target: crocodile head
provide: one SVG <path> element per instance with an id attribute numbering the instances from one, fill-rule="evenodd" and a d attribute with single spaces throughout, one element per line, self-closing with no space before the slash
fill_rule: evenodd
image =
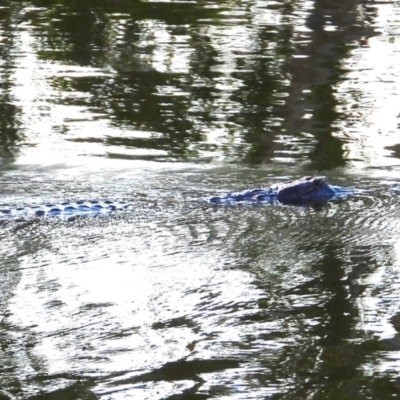
<path id="1" fill-rule="evenodd" d="M 305 201 L 314 201 L 316 202 L 327 201 L 335 195 L 335 190 L 327 184 L 323 178 L 317 177 L 304 177 L 302 178 L 291 182 L 278 188 L 277 198 L 282 203 L 293 203 Z"/>

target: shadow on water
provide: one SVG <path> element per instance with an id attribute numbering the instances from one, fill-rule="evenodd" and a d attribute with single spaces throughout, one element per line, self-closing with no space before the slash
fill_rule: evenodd
<path id="1" fill-rule="evenodd" d="M 14 160 L 14 155 L 18 153 L 17 146 L 23 139 L 21 131 L 19 129 L 18 115 L 19 111 L 19 107 L 14 103 L 12 94 L 13 84 L 13 76 L 15 65 L 15 57 L 13 54 L 13 48 L 17 33 L 13 30 L 13 21 L 7 10 L 3 9 L 0 12 L 0 27 L 2 38 L 2 43 L 0 47 L 0 56 L 1 60 L 0 69 L 0 156 L 0 169 L 3 163 Z"/>
<path id="2" fill-rule="evenodd" d="M 365 379 L 359 369 L 379 348 L 378 343 L 370 339 L 357 344 L 358 334 L 355 329 L 359 318 L 359 311 L 354 303 L 356 297 L 358 297 L 359 288 L 354 288 L 352 280 L 347 279 L 346 266 L 337 255 L 338 251 L 334 246 L 328 244 L 324 255 L 320 262 L 313 266 L 314 271 L 318 274 L 318 278 L 292 288 L 285 293 L 285 297 L 295 299 L 299 304 L 293 304 L 293 308 L 288 311 L 288 318 L 300 322 L 298 338 L 299 342 L 282 352 L 281 367 L 271 373 L 277 377 L 287 376 L 289 390 L 273 398 L 338 398 L 365 398 L 366 393 L 362 393 L 367 389 L 368 395 L 377 396 L 369 385 L 374 381 Z M 303 297 L 306 301 L 307 305 L 300 304 Z"/>

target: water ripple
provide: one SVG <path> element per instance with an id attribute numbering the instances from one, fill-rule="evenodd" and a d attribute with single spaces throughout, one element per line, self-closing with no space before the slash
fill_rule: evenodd
<path id="1" fill-rule="evenodd" d="M 60 373 L 80 364 L 80 371 L 90 375 L 99 368 L 104 379 L 98 386 L 104 394 L 110 394 L 124 385 L 135 391 L 144 379 L 162 387 L 185 378 L 196 386 L 195 373 L 168 378 L 170 368 L 196 366 L 197 374 L 210 367 L 207 382 L 217 381 L 219 360 L 229 360 L 232 364 L 220 362 L 225 375 L 236 382 L 235 365 L 241 364 L 241 375 L 258 376 L 265 362 L 283 365 L 289 371 L 289 359 L 301 362 L 301 357 L 289 343 L 295 342 L 306 348 L 317 342 L 319 335 L 329 334 L 328 319 L 339 313 L 347 326 L 357 310 L 363 315 L 362 329 L 381 334 L 384 319 L 394 314 L 398 303 L 398 278 L 395 272 L 382 271 L 382 266 L 394 264 L 395 255 L 391 245 L 398 231 L 399 195 L 388 190 L 365 191 L 345 200 L 334 201 L 317 207 L 295 207 L 276 204 L 259 207 L 206 207 L 200 203 L 179 201 L 161 197 L 156 207 L 148 207 L 148 198 L 137 209 L 94 218 L 79 217 L 72 220 L 46 218 L 28 223 L 9 222 L 5 229 L 11 234 L 2 236 L 1 252 L 6 255 L 8 247 L 15 248 L 17 255 L 9 258 L 10 265 L 16 265 L 18 293 L 8 306 L 14 313 L 8 321 L 34 332 L 37 353 L 45 353 L 52 366 L 50 373 Z M 135 369 L 131 364 L 132 356 L 135 360 Z"/>

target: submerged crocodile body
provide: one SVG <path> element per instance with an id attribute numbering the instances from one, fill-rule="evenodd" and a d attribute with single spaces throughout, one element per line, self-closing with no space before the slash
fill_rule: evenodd
<path id="1" fill-rule="evenodd" d="M 73 202 L 67 201 L 59 203 L 55 203 L 39 205 L 18 207 L 0 207 L 0 218 L 25 217 L 35 217 L 54 216 L 61 215 L 65 216 L 88 215 L 93 215 L 106 214 L 114 211 L 127 209 L 132 206 L 132 204 L 124 201 L 116 201 L 78 200 Z"/>
<path id="2" fill-rule="evenodd" d="M 261 204 L 266 203 L 278 203 L 292 205 L 297 205 L 315 203 L 322 203 L 334 199 L 343 198 L 347 197 L 353 193 L 352 189 L 329 185 L 323 178 L 317 177 L 305 177 L 288 183 L 267 188 L 261 188 L 251 189 L 240 192 L 235 192 L 229 193 L 223 196 L 216 196 L 206 199 L 200 204 L 223 205 L 227 206 L 236 204 L 251 203 Z M 101 201 L 93 200 L 91 201 L 79 200 L 73 202 L 67 201 L 56 204 L 49 204 L 19 207 L 10 207 L 0 206 L 0 218 L 27 217 L 37 217 L 63 215 L 65 216 L 92 215 L 106 214 L 115 211 L 133 208 L 134 204 L 122 201 Z"/>

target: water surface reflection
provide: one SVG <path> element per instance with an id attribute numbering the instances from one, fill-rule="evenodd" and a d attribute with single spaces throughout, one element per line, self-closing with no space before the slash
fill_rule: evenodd
<path id="1" fill-rule="evenodd" d="M 0 221 L 0 399 L 86 399 L 315 398 L 392 398 L 399 393 L 398 370 L 398 243 L 400 196 L 379 178 L 397 179 L 398 115 L 397 4 L 357 1 L 300 3 L 296 2 L 206 2 L 58 1 L 0 1 L 0 158 L 1 204 L 18 205 L 82 198 L 130 200 L 137 206 L 129 212 L 93 218 Z M 202 206 L 196 199 L 254 186 L 267 185 L 321 170 L 332 183 L 368 189 L 352 198 L 316 207 L 211 208 Z"/>
<path id="2" fill-rule="evenodd" d="M 1 73 L 4 90 L 5 121 L 9 121 L 3 132 L 3 156 L 18 151 L 20 161 L 38 162 L 43 151 L 60 159 L 89 155 L 158 161 L 192 160 L 197 161 L 234 160 L 255 163 L 291 163 L 305 160 L 308 168 L 322 170 L 347 165 L 357 166 L 361 158 L 366 165 L 392 163 L 384 146 L 397 145 L 394 133 L 398 112 L 379 93 L 397 93 L 396 46 L 391 37 L 394 27 L 383 37 L 376 37 L 382 22 L 388 13 L 387 6 L 380 5 L 379 14 L 375 5 L 349 1 L 339 7 L 331 2 L 316 2 L 314 6 L 284 3 L 260 4 L 222 3 L 218 5 L 174 2 L 94 2 L 89 5 L 72 2 L 49 5 L 45 2 L 36 1 L 30 6 L 8 1 L 3 9 L 4 57 Z M 367 130 L 369 138 L 376 143 L 376 131 L 388 138 L 379 149 L 380 157 L 363 139 Z M 387 73 L 379 70 L 371 60 L 377 53 L 386 60 Z M 360 157 L 357 150 L 365 148 L 369 155 Z M 368 63 L 374 66 L 372 70 L 364 67 Z M 389 11 L 397 13 L 394 4 Z M 386 118 L 380 117 L 383 108 Z M 371 98 L 380 100 L 375 105 Z"/>
<path id="3" fill-rule="evenodd" d="M 337 382 L 347 383 L 339 389 L 346 394 L 353 387 L 376 395 L 382 375 L 359 374 L 360 369 L 385 368 L 382 339 L 395 335 L 389 318 L 398 311 L 397 297 L 393 295 L 398 284 L 397 262 L 393 238 L 399 226 L 395 217 L 384 229 L 373 214 L 390 209 L 393 216 L 400 208 L 396 197 L 368 192 L 345 201 L 330 203 L 320 209 L 274 206 L 259 208 L 204 208 L 189 201 L 178 203 L 171 200 L 186 190 L 200 196 L 213 186 L 229 186 L 226 178 L 237 181 L 233 173 L 219 175 L 216 169 L 208 177 L 209 183 L 202 190 L 198 181 L 206 173 L 177 169 L 168 181 L 171 197 L 162 197 L 157 190 L 136 199 L 137 210 L 100 218 L 80 218 L 68 221 L 57 218 L 30 222 L 10 221 L 2 229 L 2 273 L 7 275 L 7 290 L 2 291 L 3 361 L 9 367 L 2 386 L 18 397 L 33 398 L 41 390 L 59 395 L 60 385 L 71 399 L 78 394 L 103 398 L 173 398 L 178 393 L 203 396 L 253 397 L 274 395 L 280 398 L 302 397 L 337 390 Z M 120 193 L 128 197 L 132 187 L 131 175 L 125 173 L 119 180 Z M 75 170 L 75 183 L 81 192 L 86 182 L 85 171 Z M 114 190 L 111 182 L 106 186 L 104 176 L 97 181 L 106 194 Z M 69 181 L 58 181 L 59 190 L 69 191 Z M 148 172 L 146 183 L 161 177 Z M 151 197 L 159 199 L 156 208 L 149 207 Z M 93 181 L 87 192 L 99 190 Z M 360 221 L 375 219 L 375 223 L 368 226 Z M 260 181 L 262 177 L 248 176 L 248 180 Z M 48 172 L 48 181 L 59 172 Z M 384 386 L 388 393 L 397 393 L 389 386 Z"/>

